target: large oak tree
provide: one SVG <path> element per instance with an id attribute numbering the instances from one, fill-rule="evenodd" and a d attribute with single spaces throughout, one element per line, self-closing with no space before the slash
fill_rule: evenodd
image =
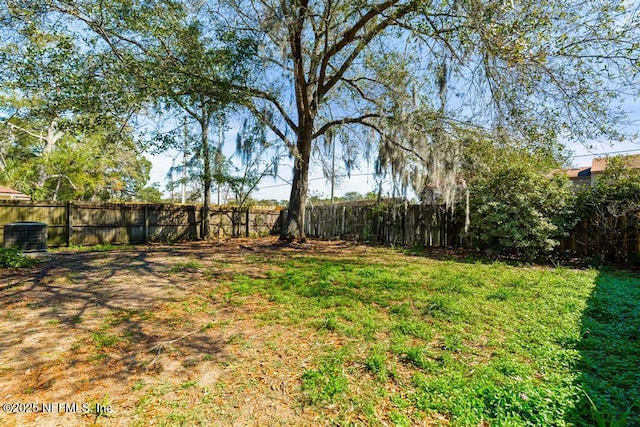
<path id="1" fill-rule="evenodd" d="M 265 71 L 256 85 L 245 88 L 252 97 L 247 106 L 283 141 L 295 159 L 288 216 L 282 237 L 304 239 L 304 214 L 313 144 L 340 142 L 348 154 L 376 151 L 378 171 L 389 170 L 405 186 L 412 186 L 422 196 L 429 190 L 451 202 L 465 183 L 460 181 L 461 141 L 473 134 L 542 144 L 569 137 L 585 140 L 603 136 L 618 137 L 615 103 L 628 89 L 637 95 L 639 47 L 638 5 L 630 2 L 459 0 L 430 1 L 426 0 L 226 0 L 218 12 L 220 21 L 239 34 L 249 34 L 260 43 L 259 54 Z M 353 149 L 353 143 L 361 143 L 362 150 Z M 350 154 L 346 159 L 348 166 L 355 160 Z"/>

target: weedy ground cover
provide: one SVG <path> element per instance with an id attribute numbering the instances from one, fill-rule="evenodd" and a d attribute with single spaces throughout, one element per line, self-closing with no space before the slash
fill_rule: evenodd
<path id="1" fill-rule="evenodd" d="M 295 247 L 279 247 L 272 238 L 212 244 L 135 247 L 123 251 L 59 253 L 46 264 L 33 267 L 33 274 L 0 272 L 11 283 L 2 289 L 3 312 L 0 329 L 14 332 L 1 348 L 0 392 L 15 399 L 59 399 L 62 395 L 88 401 L 109 401 L 114 413 L 64 414 L 65 422 L 80 425 L 89 418 L 98 424 L 171 425 L 450 425 L 462 426 L 640 425 L 640 278 L 622 271 L 518 266 L 466 258 L 417 256 L 397 250 L 323 241 Z M 17 425 L 26 420 L 49 420 L 42 414 L 7 419 Z"/>

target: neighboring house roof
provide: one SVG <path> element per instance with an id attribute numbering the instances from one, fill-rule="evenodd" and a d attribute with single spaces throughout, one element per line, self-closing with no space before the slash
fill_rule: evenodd
<path id="1" fill-rule="evenodd" d="M 593 185 L 599 174 L 601 174 L 607 167 L 610 158 L 596 158 L 592 160 L 592 165 L 569 169 L 564 171 L 566 175 L 576 187 L 587 186 Z M 630 167 L 634 169 L 640 169 L 640 155 L 626 155 L 628 156 L 621 156 L 625 163 Z"/>
<path id="2" fill-rule="evenodd" d="M 0 186 L 0 199 L 21 200 L 31 200 L 31 197 L 25 194 L 13 189 L 6 187 Z"/>
<path id="3" fill-rule="evenodd" d="M 603 172 L 606 168 L 609 158 L 596 158 L 598 159 L 593 159 L 591 169 L 591 173 L 596 173 Z M 640 169 L 640 155 L 628 155 L 622 157 L 629 167 L 636 169 Z"/>
<path id="4" fill-rule="evenodd" d="M 590 175 L 591 167 L 586 166 L 588 167 L 573 168 L 568 170 L 566 175 L 570 178 L 588 178 Z"/>

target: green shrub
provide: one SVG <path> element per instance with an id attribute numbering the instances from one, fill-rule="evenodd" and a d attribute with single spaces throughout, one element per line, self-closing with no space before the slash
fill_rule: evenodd
<path id="1" fill-rule="evenodd" d="M 36 264 L 37 262 L 35 259 L 24 256 L 20 250 L 14 247 L 8 248 L 0 248 L 0 268 L 17 268 L 30 267 Z"/>
<path id="2" fill-rule="evenodd" d="M 564 235 L 575 224 L 573 207 L 575 198 L 569 181 L 564 175 L 544 173 L 523 165 L 509 165 L 475 179 L 471 186 L 471 229 L 472 235 L 480 248 L 485 250 L 489 255 L 500 254 L 513 255 L 531 260 L 550 251 L 559 244 L 558 238 Z"/>

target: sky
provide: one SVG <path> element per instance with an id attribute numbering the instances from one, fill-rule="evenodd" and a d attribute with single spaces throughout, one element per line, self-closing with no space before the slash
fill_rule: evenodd
<path id="1" fill-rule="evenodd" d="M 279 168 L 279 178 L 266 177 L 261 182 L 258 189 L 252 195 L 253 199 L 263 199 L 288 200 L 290 195 L 292 172 L 292 162 L 285 162 Z M 334 191 L 335 196 L 342 196 L 346 193 L 354 191 L 363 194 L 376 189 L 376 181 L 373 176 L 373 164 L 368 165 L 363 162 L 358 168 L 352 171 L 350 179 L 342 169 L 342 177 L 338 177 Z M 146 156 L 152 163 L 150 183 L 156 182 L 160 184 L 160 189 L 164 191 L 166 197 L 170 196 L 165 189 L 167 182 L 166 177 L 174 158 L 181 155 L 176 150 L 162 154 Z M 323 176 L 319 163 L 315 161 L 311 167 L 309 177 L 309 196 L 330 197 L 331 182 Z M 239 130 L 239 123 L 226 131 L 224 135 L 224 145 L 223 152 L 228 157 L 234 156 L 236 136 Z M 390 193 L 392 189 L 392 182 L 388 179 L 382 183 L 384 191 Z M 214 204 L 217 197 L 212 197 Z M 337 170 L 339 162 L 336 158 Z M 238 164 L 237 159 L 233 157 Z"/>
<path id="2" fill-rule="evenodd" d="M 593 158 L 618 154 L 640 154 L 640 140 L 612 144 L 607 141 L 594 141 L 591 148 L 578 143 L 566 145 L 574 154 L 572 161 L 572 167 L 589 166 Z M 351 178 L 344 175 L 335 187 L 335 196 L 342 196 L 348 192 L 356 192 L 364 194 L 370 191 L 376 191 L 376 181 L 373 175 L 373 165 L 362 162 L 359 168 L 351 172 Z M 280 166 L 280 178 L 275 180 L 271 177 L 263 178 L 256 192 L 251 195 L 253 199 L 288 200 L 290 196 L 291 162 Z M 172 164 L 172 159 L 179 153 L 172 152 L 147 157 L 152 163 L 150 183 L 156 182 L 160 184 L 160 189 L 165 192 L 165 196 L 169 196 L 165 189 L 167 181 L 166 176 Z M 309 176 L 309 196 L 330 197 L 331 182 L 325 178 L 319 165 L 316 161 L 312 164 Z M 633 123 L 627 130 L 640 133 L 640 99 L 627 101 L 623 107 L 627 113 L 629 122 Z M 224 154 L 229 157 L 234 155 L 236 137 L 239 130 L 239 123 L 226 131 L 224 135 Z M 383 195 L 391 196 L 393 186 L 389 178 L 383 181 Z M 216 201 L 215 197 L 211 200 Z"/>
<path id="3" fill-rule="evenodd" d="M 617 142 L 613 144 L 607 141 L 594 142 L 592 147 L 586 147 L 580 144 L 572 144 L 567 146 L 574 152 L 573 162 L 572 166 L 577 167 L 590 165 L 593 158 L 611 156 L 619 154 L 640 154 L 640 139 L 636 140 L 630 140 L 619 143 Z M 640 133 L 640 99 L 629 99 L 621 106 L 627 115 L 627 119 L 631 123 L 623 130 L 629 133 Z"/>

